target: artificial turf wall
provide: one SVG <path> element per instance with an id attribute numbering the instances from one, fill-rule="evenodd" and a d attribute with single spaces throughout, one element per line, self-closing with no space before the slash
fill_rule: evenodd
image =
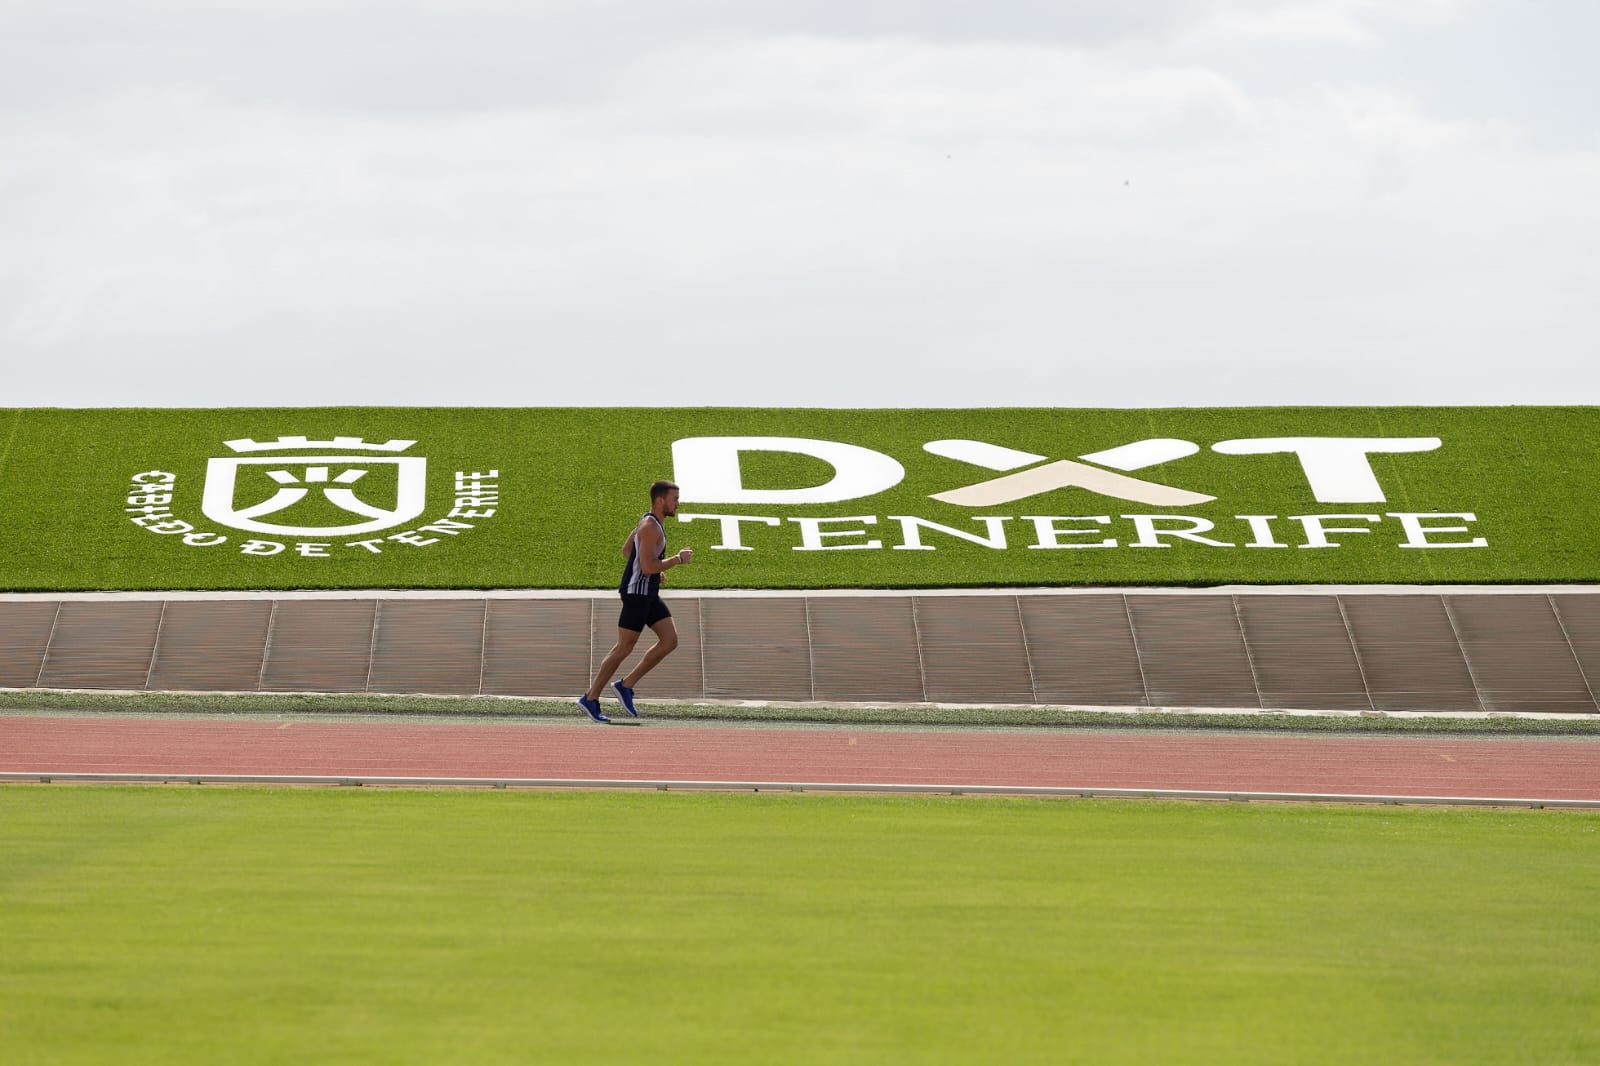
<path id="1" fill-rule="evenodd" d="M 1600 544 L 1595 517 L 1600 475 L 1600 407 L 1499 408 L 1015 409 L 954 410 L 365 408 L 0 410 L 0 588 L 12 590 L 456 587 L 600 588 L 616 582 L 624 536 L 648 504 L 647 486 L 658 477 L 682 484 L 680 513 L 666 524 L 670 548 L 695 547 L 695 563 L 669 575 L 675 588 L 770 588 L 1180 584 L 1590 582 L 1600 578 Z"/>

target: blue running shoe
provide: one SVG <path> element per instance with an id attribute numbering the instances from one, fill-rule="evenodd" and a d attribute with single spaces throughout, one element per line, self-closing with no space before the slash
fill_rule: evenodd
<path id="1" fill-rule="evenodd" d="M 591 700 L 586 696 L 581 696 L 576 699 L 577 704 L 581 707 L 592 720 L 602 723 L 609 723 L 609 717 L 602 713 L 598 699 Z"/>
<path id="2" fill-rule="evenodd" d="M 619 680 L 613 682 L 612 686 L 623 706 L 631 716 L 638 717 L 638 712 L 634 703 L 634 690 L 624 685 Z"/>

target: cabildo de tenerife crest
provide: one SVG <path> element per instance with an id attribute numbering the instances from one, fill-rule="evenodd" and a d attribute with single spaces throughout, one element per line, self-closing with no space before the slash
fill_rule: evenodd
<path id="1" fill-rule="evenodd" d="M 458 536 L 495 515 L 499 506 L 499 470 L 453 471 L 449 509 L 428 517 L 429 464 L 424 454 L 410 454 L 418 441 L 398 439 L 372 443 L 349 435 L 320 441 L 287 434 L 269 442 L 237 438 L 222 442 L 233 454 L 208 458 L 202 486 L 187 486 L 172 471 L 148 470 L 131 476 L 125 509 L 134 525 L 197 549 L 233 545 L 242 555 L 271 556 L 290 551 L 305 558 L 328 558 L 341 551 L 380 555 L 389 550 L 425 548 Z"/>

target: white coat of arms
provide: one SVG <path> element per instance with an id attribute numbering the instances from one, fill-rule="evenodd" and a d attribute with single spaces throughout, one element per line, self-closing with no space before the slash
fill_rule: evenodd
<path id="1" fill-rule="evenodd" d="M 239 530 L 287 536 L 348 536 L 374 532 L 405 523 L 421 515 L 426 505 L 426 458 L 397 455 L 417 443 L 412 440 L 392 440 L 382 443 L 367 443 L 356 437 L 336 437 L 327 441 L 312 441 L 303 436 L 284 436 L 270 443 L 243 439 L 225 441 L 233 451 L 250 457 L 209 458 L 201 510 L 213 521 Z M 282 524 L 260 520 L 318 496 L 361 521 L 332 526 Z M 237 497 L 242 470 L 259 466 L 277 489 L 270 497 L 240 506 Z M 375 500 L 358 495 L 363 479 L 381 466 L 393 466 L 393 499 Z M 264 452 L 315 453 L 311 454 L 259 455 Z"/>

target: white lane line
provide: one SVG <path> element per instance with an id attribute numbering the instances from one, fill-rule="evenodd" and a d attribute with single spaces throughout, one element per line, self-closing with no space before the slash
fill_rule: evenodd
<path id="1" fill-rule="evenodd" d="M 345 775 L 129 774 L 40 771 L 0 772 L 0 782 L 27 783 L 152 783 L 301 785 L 399 787 L 473 787 L 541 789 L 656 790 L 890 793 L 1039 796 L 1043 797 L 1329 803 L 1384 805 L 1428 805 L 1600 809 L 1600 797 L 1587 799 L 1274 792 L 973 784 L 753 781 L 725 780 L 424 777 Z"/>

